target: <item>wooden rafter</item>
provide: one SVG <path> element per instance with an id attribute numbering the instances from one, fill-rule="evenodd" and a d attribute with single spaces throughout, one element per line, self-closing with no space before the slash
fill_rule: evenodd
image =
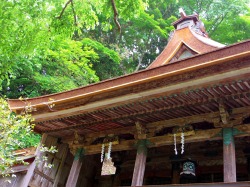
<path id="1" fill-rule="evenodd" d="M 93 120 L 94 121 L 84 123 L 76 124 L 68 126 L 45 131 L 42 132 L 55 132 L 72 129 L 78 128 L 82 127 L 83 128 L 89 127 L 94 125 L 99 124 L 125 119 L 133 117 L 139 117 L 143 115 L 151 115 L 153 114 L 162 112 L 175 109 L 175 110 L 179 110 L 183 107 L 189 106 L 192 106 L 194 110 L 197 105 L 203 105 L 207 103 L 208 104 L 214 101 L 220 100 L 223 96 L 221 96 L 222 95 L 212 98 L 206 98 L 206 102 L 201 104 L 199 100 L 193 100 L 192 105 L 189 103 L 180 103 L 175 106 L 172 106 L 168 105 L 160 107 L 156 107 L 146 111 L 145 110 L 141 111 L 130 111 L 131 113 L 124 114 L 122 115 L 108 116 Z M 249 92 L 244 92 L 246 93 L 241 93 L 230 95 L 224 95 L 224 96 L 227 100 L 231 100 L 235 98 L 236 97 L 241 97 L 243 96 L 250 97 Z M 149 102 L 155 102 L 155 100 L 152 100 L 147 102 L 151 103 Z M 196 111 L 197 114 L 201 113 L 198 111 Z M 175 98 L 178 98 L 178 95 L 176 95 Z"/>

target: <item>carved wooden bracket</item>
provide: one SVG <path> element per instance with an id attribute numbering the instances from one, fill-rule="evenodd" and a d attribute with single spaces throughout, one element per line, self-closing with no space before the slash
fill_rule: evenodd
<path id="1" fill-rule="evenodd" d="M 136 134 L 134 135 L 135 137 L 135 139 L 146 139 L 147 138 L 148 130 L 145 125 L 143 125 L 139 122 L 134 123 L 136 124 Z"/>
<path id="2" fill-rule="evenodd" d="M 70 153 L 73 155 L 75 155 L 77 151 L 78 150 L 74 147 L 70 145 L 69 144 Z"/>
<path id="3" fill-rule="evenodd" d="M 229 117 L 230 117 L 225 105 L 222 101 L 220 102 L 219 103 L 219 109 L 221 120 L 223 124 L 223 126 L 228 126 L 229 124 L 229 119 L 230 121 Z"/>
<path id="4" fill-rule="evenodd" d="M 85 136 L 83 135 L 79 135 L 76 130 L 74 133 L 74 137 L 73 144 L 79 144 L 84 143 L 85 139 Z"/>
<path id="5" fill-rule="evenodd" d="M 192 126 L 190 125 L 185 125 L 183 126 L 178 126 L 174 128 L 172 134 L 168 134 L 171 136 L 174 136 L 174 134 L 177 136 L 181 136 L 183 132 L 185 136 L 190 136 L 195 135 L 195 132 Z"/>
<path id="6" fill-rule="evenodd" d="M 69 144 L 70 152 L 74 155 L 75 155 L 77 150 L 74 148 L 74 145 L 78 145 L 80 144 L 84 145 L 86 142 L 85 136 L 83 135 L 79 135 L 77 131 L 74 131 L 74 139 L 71 141 L 66 142 Z"/>
<path id="7" fill-rule="evenodd" d="M 108 145 L 110 141 L 111 142 L 112 142 L 113 145 L 115 145 L 119 144 L 119 137 L 113 134 L 110 134 L 106 136 L 103 141 L 103 144 Z"/>

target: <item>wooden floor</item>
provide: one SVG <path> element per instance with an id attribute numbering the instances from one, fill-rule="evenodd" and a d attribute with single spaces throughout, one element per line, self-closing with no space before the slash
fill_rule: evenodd
<path id="1" fill-rule="evenodd" d="M 227 183 L 207 183 L 191 184 L 175 184 L 169 185 L 171 184 L 163 185 L 146 185 L 141 187 L 202 187 L 206 186 L 211 187 L 225 187 L 223 186 L 228 187 L 248 187 L 248 186 L 250 187 L 250 181 L 246 181 L 246 182 Z"/>

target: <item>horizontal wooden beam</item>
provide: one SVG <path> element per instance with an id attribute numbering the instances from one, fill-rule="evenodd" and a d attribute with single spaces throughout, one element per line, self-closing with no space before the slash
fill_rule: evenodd
<path id="1" fill-rule="evenodd" d="M 223 128 L 216 128 L 218 129 L 201 130 L 197 130 L 194 135 L 185 137 L 185 142 L 187 143 L 196 142 L 200 142 L 208 140 L 214 140 L 223 139 L 221 138 L 223 137 L 217 136 Z M 151 147 L 156 147 L 168 145 L 172 145 L 175 143 L 174 142 L 172 134 L 167 134 L 167 135 L 148 138 L 148 139 L 152 144 L 148 146 Z M 118 145 L 113 145 L 112 147 L 112 151 L 114 151 L 131 150 L 136 149 L 135 144 L 137 140 L 121 140 Z M 86 145 L 88 146 L 81 144 L 72 144 L 70 148 L 72 149 L 83 148 L 86 150 L 86 154 L 89 155 L 93 154 L 97 154 L 101 152 L 101 144 L 93 145 Z M 250 124 L 240 125 L 236 127 L 238 130 L 244 132 L 244 134 L 237 135 L 236 137 L 239 136 L 250 136 Z"/>
<path id="2" fill-rule="evenodd" d="M 54 183 L 54 179 L 53 179 L 49 176 L 45 174 L 38 169 L 36 168 L 34 171 L 35 173 L 39 175 L 43 178 L 49 181 L 49 182 Z"/>
<path id="3" fill-rule="evenodd" d="M 250 186 L 250 182 L 237 182 L 233 183 L 204 183 L 196 184 L 198 183 L 194 184 L 196 183 L 188 184 L 183 184 L 177 185 L 179 184 L 170 185 L 172 184 L 162 185 L 152 185 L 140 186 L 143 187 L 167 187 L 165 186 L 172 187 L 170 186 L 177 187 L 207 187 L 205 186 L 210 187 L 224 187 L 222 186 L 229 187 L 245 187 Z"/>

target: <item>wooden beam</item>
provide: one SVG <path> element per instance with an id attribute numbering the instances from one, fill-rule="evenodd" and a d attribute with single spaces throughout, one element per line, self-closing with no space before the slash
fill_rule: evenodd
<path id="1" fill-rule="evenodd" d="M 151 129 L 155 129 L 159 130 L 166 127 L 172 127 L 177 125 L 178 126 L 182 126 L 186 124 L 196 123 L 205 121 L 213 123 L 213 122 L 215 118 L 219 118 L 219 112 L 212 112 L 214 113 L 209 113 L 198 115 L 189 116 L 180 118 L 173 119 L 160 121 L 147 124 L 146 127 L 148 129 L 151 131 Z"/>
<path id="2" fill-rule="evenodd" d="M 24 178 L 23 176 L 23 178 L 20 185 L 22 187 L 27 187 L 29 184 L 34 173 L 34 172 L 36 165 L 36 161 L 34 160 L 30 165 L 26 174 Z M 45 132 L 42 136 L 42 138 L 39 145 L 36 150 L 36 154 L 35 152 L 36 157 L 40 157 L 41 152 L 40 150 L 41 146 L 45 143 L 46 140 L 48 135 Z"/>
<path id="3" fill-rule="evenodd" d="M 36 173 L 41 177 L 41 180 L 43 178 L 52 183 L 54 183 L 54 179 L 42 172 L 38 169 L 37 168 L 33 171 Z"/>
<path id="4" fill-rule="evenodd" d="M 199 183 L 185 184 L 175 185 L 177 184 L 172 185 L 168 184 L 169 185 L 154 185 L 140 186 L 143 187 L 167 187 L 165 186 L 172 187 L 207 187 L 205 186 L 210 187 L 225 187 L 223 186 L 228 187 L 245 187 L 250 186 L 250 182 L 244 182 L 228 183 L 224 183 L 221 182 L 217 183 Z"/>
<path id="5" fill-rule="evenodd" d="M 84 149 L 80 148 L 82 149 L 78 149 L 75 156 L 70 172 L 67 180 L 66 187 L 76 187 L 79 175 L 81 170 L 82 164 L 84 153 Z"/>
<path id="6" fill-rule="evenodd" d="M 222 128 L 216 128 L 218 129 L 199 130 L 195 131 L 195 135 L 185 137 L 185 142 L 187 143 L 196 142 L 200 142 L 208 140 L 218 140 L 223 138 L 219 136 L 216 136 L 221 132 Z M 148 146 L 150 147 L 156 147 L 168 145 L 173 145 L 174 143 L 172 134 L 168 134 L 166 135 L 147 138 L 152 144 Z M 72 149 L 84 148 L 86 151 L 86 155 L 88 155 L 97 154 L 101 152 L 101 144 L 93 145 L 76 144 L 71 146 Z M 121 140 L 118 145 L 113 145 L 112 147 L 112 151 L 132 150 L 136 148 L 134 146 L 136 142 L 136 140 Z M 241 125 L 234 127 L 241 131 L 245 132 L 243 134 L 236 135 L 236 137 L 249 136 L 250 134 L 250 124 L 243 124 L 245 125 Z"/>

